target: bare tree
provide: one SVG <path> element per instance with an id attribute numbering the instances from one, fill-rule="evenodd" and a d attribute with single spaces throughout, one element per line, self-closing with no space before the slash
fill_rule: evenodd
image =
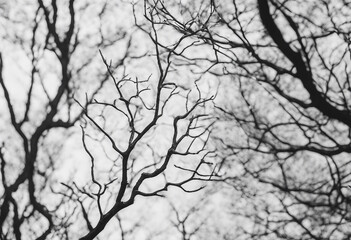
<path id="1" fill-rule="evenodd" d="M 105 3 L 95 7 L 96 13 L 90 13 L 90 17 L 100 22 L 100 26 L 92 31 L 80 19 L 86 18 L 85 13 L 92 10 L 89 2 L 77 3 L 72 0 L 63 2 L 58 2 L 54 0 L 49 3 L 39 0 L 35 2 L 19 4 L 15 1 L 4 5 L 3 14 L 1 18 L 2 30 L 1 39 L 3 48 L 0 57 L 0 81 L 4 113 L 1 117 L 4 122 L 2 130 L 0 156 L 1 164 L 0 239 L 53 239 L 54 236 L 62 239 L 70 237 L 69 228 L 74 220 L 71 215 L 75 210 L 71 208 L 66 211 L 64 199 L 57 195 L 54 190 L 58 183 L 56 172 L 61 161 L 59 154 L 65 142 L 55 139 L 68 137 L 70 128 L 80 119 L 85 112 L 74 106 L 73 96 L 81 94 L 83 83 L 91 85 L 91 90 L 86 103 L 89 104 L 108 79 L 109 75 L 98 69 L 96 58 L 98 48 L 104 49 L 118 43 L 125 46 L 114 66 L 121 66 L 128 56 L 128 36 L 122 31 L 112 37 L 106 35 L 102 22 L 108 17 L 106 8 L 111 4 Z M 20 88 L 16 83 L 17 78 L 21 79 Z M 91 40 L 87 39 L 92 33 L 95 38 Z"/>
<path id="2" fill-rule="evenodd" d="M 224 238 L 253 239 L 350 239 L 350 233 L 350 128 L 350 30 L 347 18 L 351 13 L 348 1 L 282 1 L 278 0 L 222 1 L 211 0 L 170 2 L 145 0 L 143 6 L 132 4 L 135 24 L 114 25 L 113 9 L 124 11 L 122 4 L 66 1 L 39 1 L 20 6 L 16 1 L 0 5 L 0 11 L 5 14 L 0 23 L 11 27 L 0 33 L 3 46 L 0 62 L 0 82 L 6 111 L 0 113 L 3 120 L 0 153 L 1 166 L 0 239 L 78 239 L 104 238 L 111 229 L 125 239 L 130 229 L 124 228 L 121 210 L 133 205 L 138 198 L 160 197 L 172 186 L 191 193 L 203 188 L 201 181 L 221 181 L 234 189 L 245 203 L 233 200 L 230 211 L 235 223 L 234 232 L 217 233 Z M 84 184 L 58 177 L 65 139 L 74 131 L 73 125 L 80 123 L 83 149 L 90 160 L 90 180 Z M 177 227 L 185 240 L 201 233 L 202 226 L 191 220 L 192 210 L 184 219 L 175 206 Z M 220 82 L 219 97 L 215 98 L 217 91 L 215 80 Z M 218 169 L 212 165 L 219 157 L 221 161 Z M 217 170 L 223 178 L 218 179 Z"/>
<path id="3" fill-rule="evenodd" d="M 192 193 L 204 187 L 197 181 L 210 181 L 213 175 L 212 160 L 216 156 L 207 146 L 214 121 L 211 112 L 215 91 L 210 94 L 202 91 L 201 79 L 188 79 L 191 90 L 177 83 L 179 71 L 172 64 L 173 57 L 188 48 L 187 36 L 164 43 L 159 37 L 158 29 L 153 20 L 155 13 L 154 9 L 143 8 L 146 22 L 126 31 L 129 26 L 109 26 L 112 19 L 111 9 L 122 8 L 121 4 L 68 1 L 39 1 L 20 6 L 16 2 L 5 7 L 7 12 L 2 21 L 12 27 L 1 36 L 6 46 L 0 59 L 0 82 L 8 114 L 4 116 L 4 122 L 10 125 L 12 129 L 2 129 L 9 137 L 3 140 L 0 151 L 2 192 L 0 212 L 0 239 L 95 239 L 110 221 L 118 219 L 123 237 L 124 231 L 118 213 L 134 203 L 137 196 L 148 197 L 160 196 L 171 187 L 177 187 Z M 80 122 L 83 147 L 90 160 L 90 181 L 84 185 L 72 180 L 60 178 L 58 171 L 65 140 L 74 130 L 73 126 Z M 157 76 L 152 76 L 149 68 L 147 76 L 133 78 L 127 75 L 135 65 L 130 62 L 155 59 Z M 134 31 L 147 33 L 154 47 L 151 51 L 146 50 L 133 51 L 137 48 L 131 38 Z M 15 71 L 23 67 L 17 74 L 24 79 L 23 84 L 26 99 L 20 100 L 11 80 L 16 78 Z M 119 49 L 118 56 L 110 61 L 102 53 L 113 48 Z M 18 63 L 11 61 L 11 55 L 19 55 Z M 106 95 L 100 95 L 105 85 L 113 86 L 106 90 Z M 95 57 L 100 48 L 100 59 Z M 13 18 L 18 15 L 22 16 L 18 20 Z"/>
<path id="4" fill-rule="evenodd" d="M 203 186 L 188 189 L 187 185 L 194 181 L 209 181 L 213 175 L 211 168 L 205 167 L 212 164 L 211 160 L 215 154 L 206 147 L 212 128 L 215 119 L 207 112 L 215 96 L 211 95 L 207 96 L 203 94 L 197 80 L 194 83 L 194 90 L 182 90 L 175 81 L 168 79 L 175 76 L 171 69 L 176 72 L 176 69 L 172 69 L 172 59 L 174 54 L 185 49 L 189 46 L 183 43 L 188 38 L 182 36 L 172 44 L 162 48 L 157 31 L 153 21 L 154 9 L 145 10 L 145 15 L 151 26 L 149 35 L 155 47 L 155 51 L 152 55 L 156 60 L 158 75 L 157 79 L 151 76 L 143 80 L 130 78 L 123 74 L 119 80 L 114 76 L 114 68 L 109 65 L 102 54 L 102 58 L 111 77 L 115 88 L 116 96 L 111 103 L 95 100 L 86 107 L 82 106 L 87 120 L 97 131 L 101 133 L 111 147 L 116 157 L 112 160 L 112 164 L 118 167 L 112 178 L 103 183 L 96 178 L 94 169 L 97 159 L 90 151 L 85 139 L 86 131 L 83 127 L 83 141 L 84 147 L 91 159 L 91 176 L 93 185 L 97 186 L 97 191 L 91 193 L 99 211 L 97 224 L 81 239 L 93 239 L 103 230 L 108 222 L 121 210 L 133 204 L 137 196 L 149 197 L 159 196 L 170 187 L 177 187 L 187 192 L 199 191 Z M 108 128 L 103 120 L 101 124 L 90 112 L 89 110 L 98 107 L 105 109 L 110 108 L 116 113 L 115 117 L 121 126 L 120 131 L 109 131 L 102 127 L 103 124 Z M 174 177 L 174 173 L 168 171 L 172 162 L 174 166 L 174 170 L 189 173 L 180 179 Z M 112 203 L 104 202 L 103 199 L 110 185 L 118 185 L 117 191 L 113 191 L 108 195 L 108 199 L 112 199 Z M 158 131 L 163 131 L 163 135 L 168 138 L 161 141 L 151 141 L 151 138 L 160 136 Z M 190 158 L 191 162 L 182 166 L 180 160 Z M 134 152 L 139 153 L 143 150 L 143 154 L 136 156 Z M 151 185 L 144 182 L 156 181 Z M 149 185 L 150 191 L 144 188 Z M 87 217 L 85 222 L 90 223 Z"/>
<path id="5" fill-rule="evenodd" d="M 223 161 L 222 170 L 229 174 L 225 180 L 243 194 L 253 211 L 248 208 L 240 209 L 233 205 L 233 214 L 244 216 L 249 221 L 242 225 L 242 238 L 251 239 L 350 239 L 350 191 L 348 187 L 350 183 L 350 80 L 350 34 L 348 18 L 350 11 L 350 4 L 346 1 L 294 1 L 261 0 L 257 1 L 205 1 L 175 5 L 169 5 L 161 1 L 146 1 L 157 9 L 157 24 L 171 26 L 181 34 L 194 36 L 193 48 L 207 49 L 207 55 L 202 54 L 195 56 L 184 53 L 182 57 L 186 63 L 197 67 L 202 72 L 207 71 L 222 78 L 226 99 L 218 104 L 219 113 L 227 124 L 219 124 L 217 138 L 222 147 Z M 233 134 L 234 138 L 227 137 L 229 132 Z M 229 105 L 228 98 L 232 100 Z"/>

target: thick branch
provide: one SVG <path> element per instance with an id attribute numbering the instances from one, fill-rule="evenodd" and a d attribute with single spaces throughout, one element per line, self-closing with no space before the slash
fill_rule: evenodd
<path id="1" fill-rule="evenodd" d="M 262 23 L 265 27 L 268 33 L 276 44 L 279 49 L 294 65 L 296 69 L 298 78 L 300 79 L 305 89 L 309 92 L 312 105 L 320 111 L 325 115 L 333 119 L 339 120 L 341 122 L 351 127 L 351 117 L 349 112 L 344 110 L 340 110 L 335 107 L 328 102 L 323 94 L 317 90 L 312 74 L 307 68 L 305 63 L 302 57 L 299 53 L 292 50 L 289 44 L 285 40 L 281 32 L 278 27 L 274 21 L 270 12 L 269 7 L 268 0 L 258 0 L 258 6 L 261 19 Z"/>

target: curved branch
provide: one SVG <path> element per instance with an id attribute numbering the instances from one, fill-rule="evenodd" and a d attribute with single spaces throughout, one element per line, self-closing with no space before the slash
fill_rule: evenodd
<path id="1" fill-rule="evenodd" d="M 310 95 L 311 105 L 316 108 L 320 111 L 325 115 L 329 117 L 340 121 L 348 126 L 351 126 L 351 115 L 349 111 L 344 110 L 340 110 L 335 107 L 328 102 L 323 94 L 317 90 L 312 74 L 312 72 L 308 70 L 304 61 L 302 57 L 299 53 L 292 50 L 289 44 L 285 40 L 282 34 L 274 20 L 269 10 L 268 0 L 258 0 L 258 8 L 262 23 L 270 36 L 277 45 L 280 51 L 292 62 L 296 69 L 298 78 L 300 79 L 304 87 Z M 292 26 L 291 26 L 295 32 L 297 30 Z M 292 25 L 291 20 L 290 21 L 290 25 Z"/>

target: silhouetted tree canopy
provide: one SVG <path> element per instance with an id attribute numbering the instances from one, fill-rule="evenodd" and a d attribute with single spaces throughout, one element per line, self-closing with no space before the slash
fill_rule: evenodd
<path id="1" fill-rule="evenodd" d="M 0 51 L 1 122 L 0 134 L 0 239 L 109 239 L 118 235 L 122 239 L 137 239 L 139 229 L 146 239 L 161 239 L 176 232 L 176 239 L 199 239 L 216 236 L 220 239 L 349 239 L 351 235 L 351 176 L 351 85 L 350 81 L 351 35 L 350 25 L 351 3 L 344 0 L 327 1 L 257 0 L 218 1 L 214 0 L 174 1 L 145 0 L 140 2 L 108 1 L 37 1 L 0 3 L 1 46 Z M 123 212 L 133 208 L 139 201 L 144 201 L 161 211 L 168 211 L 168 229 L 158 226 L 146 237 L 146 223 L 161 214 L 148 214 L 146 205 L 128 221 Z M 203 191 L 199 200 L 187 201 L 170 194 L 178 188 L 191 196 Z M 79 168 L 69 173 L 74 163 Z"/>

